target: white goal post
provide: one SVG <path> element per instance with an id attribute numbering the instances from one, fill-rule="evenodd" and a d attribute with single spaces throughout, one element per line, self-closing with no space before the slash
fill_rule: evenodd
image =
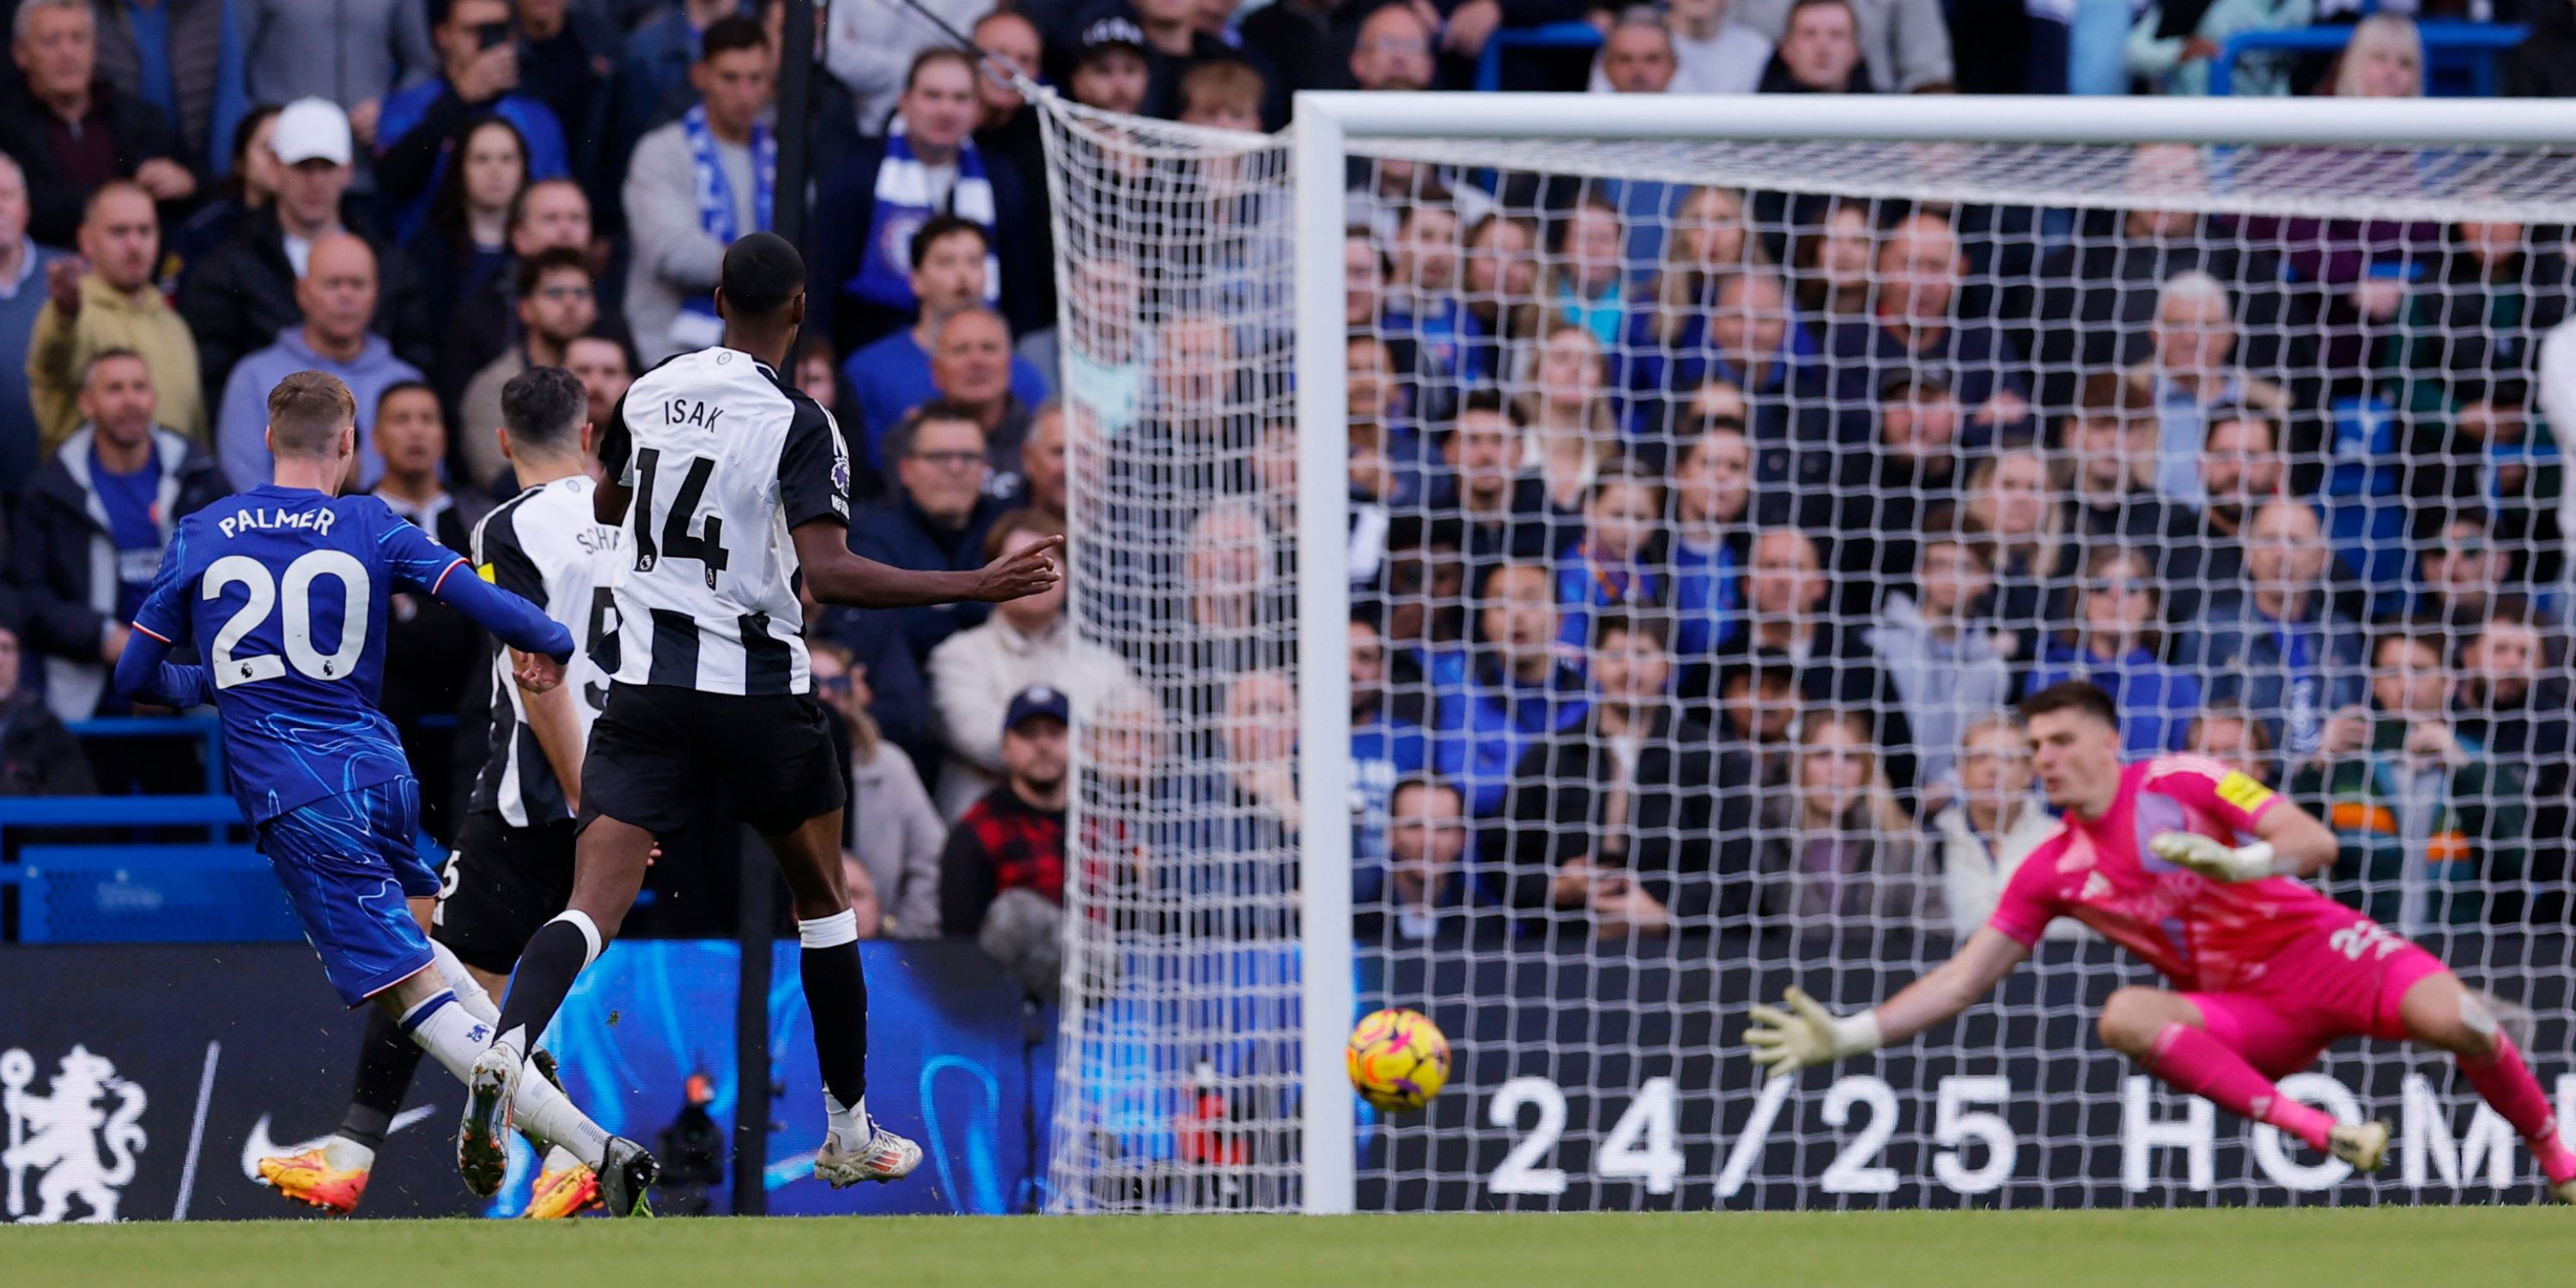
<path id="1" fill-rule="evenodd" d="M 1500 907 L 1504 949 L 1354 942 L 1356 783 L 1352 758 L 1353 342 L 1431 344 L 1429 333 L 1352 320 L 1352 243 L 1389 255 L 1401 199 L 1373 226 L 1351 196 L 1353 178 L 1393 161 L 1508 190 L 1510 172 L 1590 198 L 1596 180 L 1727 190 L 1747 235 L 1797 238 L 1800 200 L 1863 207 L 1880 228 L 1916 203 L 2030 212 L 2013 254 L 2086 246 L 2085 217 L 2152 203 L 2227 221 L 2174 241 L 2251 259 L 2250 219 L 2542 226 L 2576 221 L 2576 102 L 2423 100 L 1382 94 L 1306 92 L 1280 139 L 1105 116 L 1044 97 L 1065 352 L 1065 388 L 1073 455 L 1074 621 L 1085 637 L 1124 655 L 1162 696 L 1140 752 L 1079 738 L 1050 1210 L 1273 1209 L 1322 1214 L 1421 1207 L 1696 1206 L 2000 1202 L 2435 1201 L 2500 1193 L 2514 1146 L 2395 1048 L 2336 1056 L 2292 1092 L 2334 1107 L 2404 1109 L 2406 1190 L 2336 1190 L 2341 1176 L 2125 1076 L 2082 1019 L 2105 988 L 2140 976 L 2099 944 L 2069 944 L 2008 1003 L 1977 1010 L 1975 1038 L 1937 1032 L 1890 1050 L 1905 1070 L 1758 1088 L 1735 1041 L 1745 999 L 1798 977 L 1845 1008 L 1939 960 L 1949 932 L 1895 913 L 1770 912 L 1757 890 L 1739 927 L 1712 900 L 1705 942 L 1677 932 L 1629 955 L 1548 937 L 1559 910 Z M 1295 693 L 1294 828 L 1258 833 L 1295 876 L 1158 875 L 1207 861 L 1208 818 L 1258 818 L 1264 796 L 1248 773 L 1208 794 L 1154 795 L 1151 783 L 1229 756 L 1250 717 L 1230 681 L 1249 668 L 1276 669 Z M 2534 1064 L 2561 1104 L 2576 1103 L 2565 1047 L 2576 982 L 2564 921 L 2536 927 L 2501 915 L 2427 932 L 2478 959 L 2457 965 L 2542 1026 Z M 1356 1104 L 1339 1056 L 1353 1015 L 1382 1004 L 1430 1009 L 1459 1050 L 1451 1091 L 1412 1126 L 1378 1119 Z M 1239 627 L 1233 652 L 1197 648 L 1199 559 L 1221 541 L 1210 512 L 1235 503 L 1268 518 L 1259 571 L 1294 569 L 1293 609 Z M 2243 383 L 2291 387 L 2317 437 L 2275 444 L 2293 474 L 2394 465 L 2339 441 L 2329 398 L 2345 374 L 2366 403 L 2407 377 L 2343 372 L 2292 331 L 2325 314 L 2280 329 Z M 1206 407 L 1184 407 L 1157 326 L 1211 317 L 1225 328 L 1224 373 Z M 1809 474 L 1759 480 L 1785 513 L 1853 495 L 1835 462 L 1881 449 L 1821 430 Z M 2468 511 L 2501 508 L 2492 451 L 2475 491 L 2443 492 L 2387 592 L 2413 616 L 2416 563 Z M 1496 369 L 1451 373 L 1446 415 L 1479 383 L 1528 398 L 1549 331 L 1499 341 Z M 1610 413 L 1619 450 L 1680 454 L 1666 390 Z M 2470 883 L 2494 906 L 2566 908 L 2565 877 L 2525 866 Z M 2210 159 L 2189 187 L 2143 192 L 2129 162 L 2148 143 L 2185 144 Z M 2053 472 L 2079 468 L 2053 426 L 2083 409 L 2040 396 L 2045 370 L 2029 355 L 2029 435 Z M 1826 370 L 1811 394 L 1754 391 L 1744 418 L 1848 415 Z M 1535 817 L 1473 810 L 1489 863 L 1543 826 Z M 1420 540 L 1449 516 L 1418 494 L 1374 507 Z M 2541 809 L 2525 776 L 2480 779 L 2487 811 Z M 2558 534 L 2511 533 L 2517 571 L 2559 567 Z M 2027 640 L 2080 636 L 2084 625 L 2044 592 Z M 1495 1007 L 1491 981 L 1590 990 Z M 1902 579 L 1863 571 L 1857 631 Z M 2410 285 L 2440 277 L 2427 248 L 2388 254 Z M 2047 1057 L 2082 1060 L 2058 1093 L 2028 1083 Z M 1980 267 L 1987 300 L 2050 286 Z M 1654 262 L 1625 258 L 1612 294 L 1647 290 Z M 1417 605 L 1469 620 L 1488 603 L 1469 579 L 1464 599 Z M 1617 370 L 1642 351 L 1621 330 L 1593 347 Z M 2314 704 L 2289 717 L 2244 698 L 2248 725 L 2335 715 Z M 1293 425 L 1293 507 L 1277 472 L 1280 423 Z M 2447 667 L 2476 628 L 2431 625 Z M 1239 987 L 1251 1001 L 1213 1022 L 1192 1010 Z M 2113 364 L 2067 359 L 2068 387 L 2133 364 Z M 1794 783 L 1737 783 L 1754 813 Z M 1568 496 L 1598 497 L 1603 443 Z M 1574 253 L 1528 246 L 1545 283 Z M 1936 846 L 1928 772 L 1916 845 Z M 2024 437 L 1965 444 L 1944 451 L 2005 454 Z M 1428 416 L 1411 451 L 1440 470 Z M 2566 618 L 2555 580 L 2546 624 L 2554 645 Z M 1103 788 L 1111 753 L 1141 782 Z M 1788 283 L 1793 268 L 1748 251 L 1746 262 Z M 2401 347 L 2404 314 L 2364 340 Z M 2188 590 L 2205 598 L 2231 590 L 2206 572 Z M 1589 1174 L 1556 1152 L 1580 1137 Z M 1935 512 L 1919 481 L 1892 492 Z M 2390 184 L 2391 157 L 2421 182 Z M 1116 855 L 1089 839 L 1113 823 Z"/>

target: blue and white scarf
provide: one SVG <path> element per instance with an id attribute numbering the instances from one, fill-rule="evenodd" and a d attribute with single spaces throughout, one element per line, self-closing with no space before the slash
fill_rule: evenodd
<path id="1" fill-rule="evenodd" d="M 693 162 L 695 195 L 701 228 L 719 242 L 728 245 L 747 231 L 770 231 L 773 227 L 777 171 L 777 146 L 774 133 L 765 125 L 755 121 L 749 145 L 756 186 L 753 202 L 757 227 L 752 230 L 741 229 L 730 179 L 718 156 L 703 104 L 691 107 L 682 119 Z M 673 323 L 672 338 L 691 349 L 713 346 L 720 341 L 721 327 L 711 294 L 684 299 L 680 317 Z"/>
<path id="2" fill-rule="evenodd" d="M 873 215 L 857 270 L 841 289 L 864 303 L 910 312 L 918 306 L 911 287 L 910 240 L 925 222 L 941 211 L 933 199 L 929 168 L 913 154 L 900 116 L 893 121 L 886 138 L 886 155 L 876 174 Z M 998 300 L 999 268 L 991 248 L 997 244 L 994 192 L 978 150 L 969 140 L 959 147 L 956 178 L 945 211 L 982 227 L 987 241 L 985 299 L 988 306 Z"/>

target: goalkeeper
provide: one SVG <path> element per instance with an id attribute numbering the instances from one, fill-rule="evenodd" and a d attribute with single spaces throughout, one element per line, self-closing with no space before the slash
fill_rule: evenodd
<path id="1" fill-rule="evenodd" d="M 2366 1172 L 2384 1162 L 2390 1133 L 2384 1123 L 2345 1124 L 2280 1092 L 2273 1080 L 2306 1067 L 2331 1043 L 2350 1036 L 2415 1040 L 2453 1052 L 2464 1077 L 2529 1143 L 2558 1199 L 2576 1203 L 2576 1157 L 2561 1140 L 2551 1107 L 2511 1038 L 2482 1001 L 2432 955 L 2297 880 L 2331 864 L 2337 843 L 2323 825 L 2255 780 L 2201 756 L 2168 756 L 2122 765 L 2116 711 L 2104 692 L 2079 679 L 2042 688 L 2019 704 L 2041 785 L 2064 821 L 2016 870 L 1990 919 L 1948 960 L 1869 1012 L 1837 1017 L 1793 987 L 1785 1011 L 1757 1005 L 1744 1041 L 1776 1076 L 1906 1039 L 1967 1009 L 2022 961 L 2052 918 L 2071 915 L 2155 966 L 2173 988 L 2123 987 L 2110 995 L 2098 1023 L 2104 1040 L 2168 1083 L 2283 1131 Z"/>

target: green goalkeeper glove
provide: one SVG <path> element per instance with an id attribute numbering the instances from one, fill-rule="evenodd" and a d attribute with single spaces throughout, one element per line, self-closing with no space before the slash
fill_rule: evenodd
<path id="1" fill-rule="evenodd" d="M 2269 843 L 2257 841 L 2242 847 L 2229 847 L 2225 843 L 2201 834 L 2183 831 L 2167 831 L 2150 839 L 2150 850 L 2159 857 L 2220 881 L 2235 882 L 2255 880 L 2282 874 L 2277 865 L 2274 849 Z"/>
<path id="2" fill-rule="evenodd" d="M 1742 1035 L 1756 1062 L 1769 1068 L 1774 1078 L 1792 1074 L 1800 1069 L 1877 1048 L 1882 1043 L 1880 1027 L 1874 1012 L 1868 1009 L 1848 1016 L 1836 1016 L 1793 985 L 1783 995 L 1790 1012 L 1758 1004 L 1750 1012 L 1754 1024 Z"/>

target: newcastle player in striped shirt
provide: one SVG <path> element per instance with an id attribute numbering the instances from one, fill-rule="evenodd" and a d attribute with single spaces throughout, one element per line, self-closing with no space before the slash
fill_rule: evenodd
<path id="1" fill-rule="evenodd" d="M 701 793 L 722 790 L 735 816 L 765 837 L 791 893 L 802 946 L 800 973 L 814 1029 L 829 1121 L 814 1172 L 835 1186 L 902 1178 L 921 1161 L 919 1146 L 877 1125 L 865 1107 L 866 991 L 838 850 L 847 785 L 810 686 L 798 584 L 823 602 L 874 608 L 1017 599 L 1055 584 L 1057 538 L 1023 549 L 976 572 L 907 571 L 861 559 L 847 550 L 849 461 L 834 420 L 780 375 L 807 312 L 803 262 L 791 244 L 769 233 L 753 233 L 727 249 L 715 302 L 726 327 L 721 346 L 675 357 L 635 382 L 603 434 L 597 516 L 625 527 L 628 556 L 614 562 L 618 666 L 583 762 L 571 904 L 533 934 L 516 966 L 491 1047 L 474 1069 L 460 1147 L 497 1145 L 531 1045 L 634 903 L 654 841 L 691 817 Z"/>
<path id="2" fill-rule="evenodd" d="M 525 489 L 483 518 L 471 534 L 472 565 L 481 579 L 530 601 L 572 632 L 576 647 L 563 684 L 538 695 L 509 682 L 525 656 L 501 644 L 494 653 L 489 753 L 446 868 L 430 925 L 431 939 L 460 961 L 467 977 L 454 983 L 461 1000 L 488 1009 L 531 934 L 565 907 L 571 891 L 577 789 L 589 726 L 606 697 L 606 669 L 616 661 L 607 586 L 600 572 L 610 567 L 622 534 L 595 519 L 587 446 L 586 395 L 579 379 L 561 368 L 536 367 L 511 379 L 503 388 L 500 449 Z M 335 1135 L 310 1149 L 260 1161 L 260 1174 L 282 1195 L 337 1214 L 354 1211 L 368 1183 L 374 1158 L 417 1070 L 421 1051 L 382 1017 L 371 1021 L 343 1124 Z M 540 1220 L 573 1216 L 597 1200 L 596 1173 L 562 1150 L 548 1152 L 524 1214 Z"/>

